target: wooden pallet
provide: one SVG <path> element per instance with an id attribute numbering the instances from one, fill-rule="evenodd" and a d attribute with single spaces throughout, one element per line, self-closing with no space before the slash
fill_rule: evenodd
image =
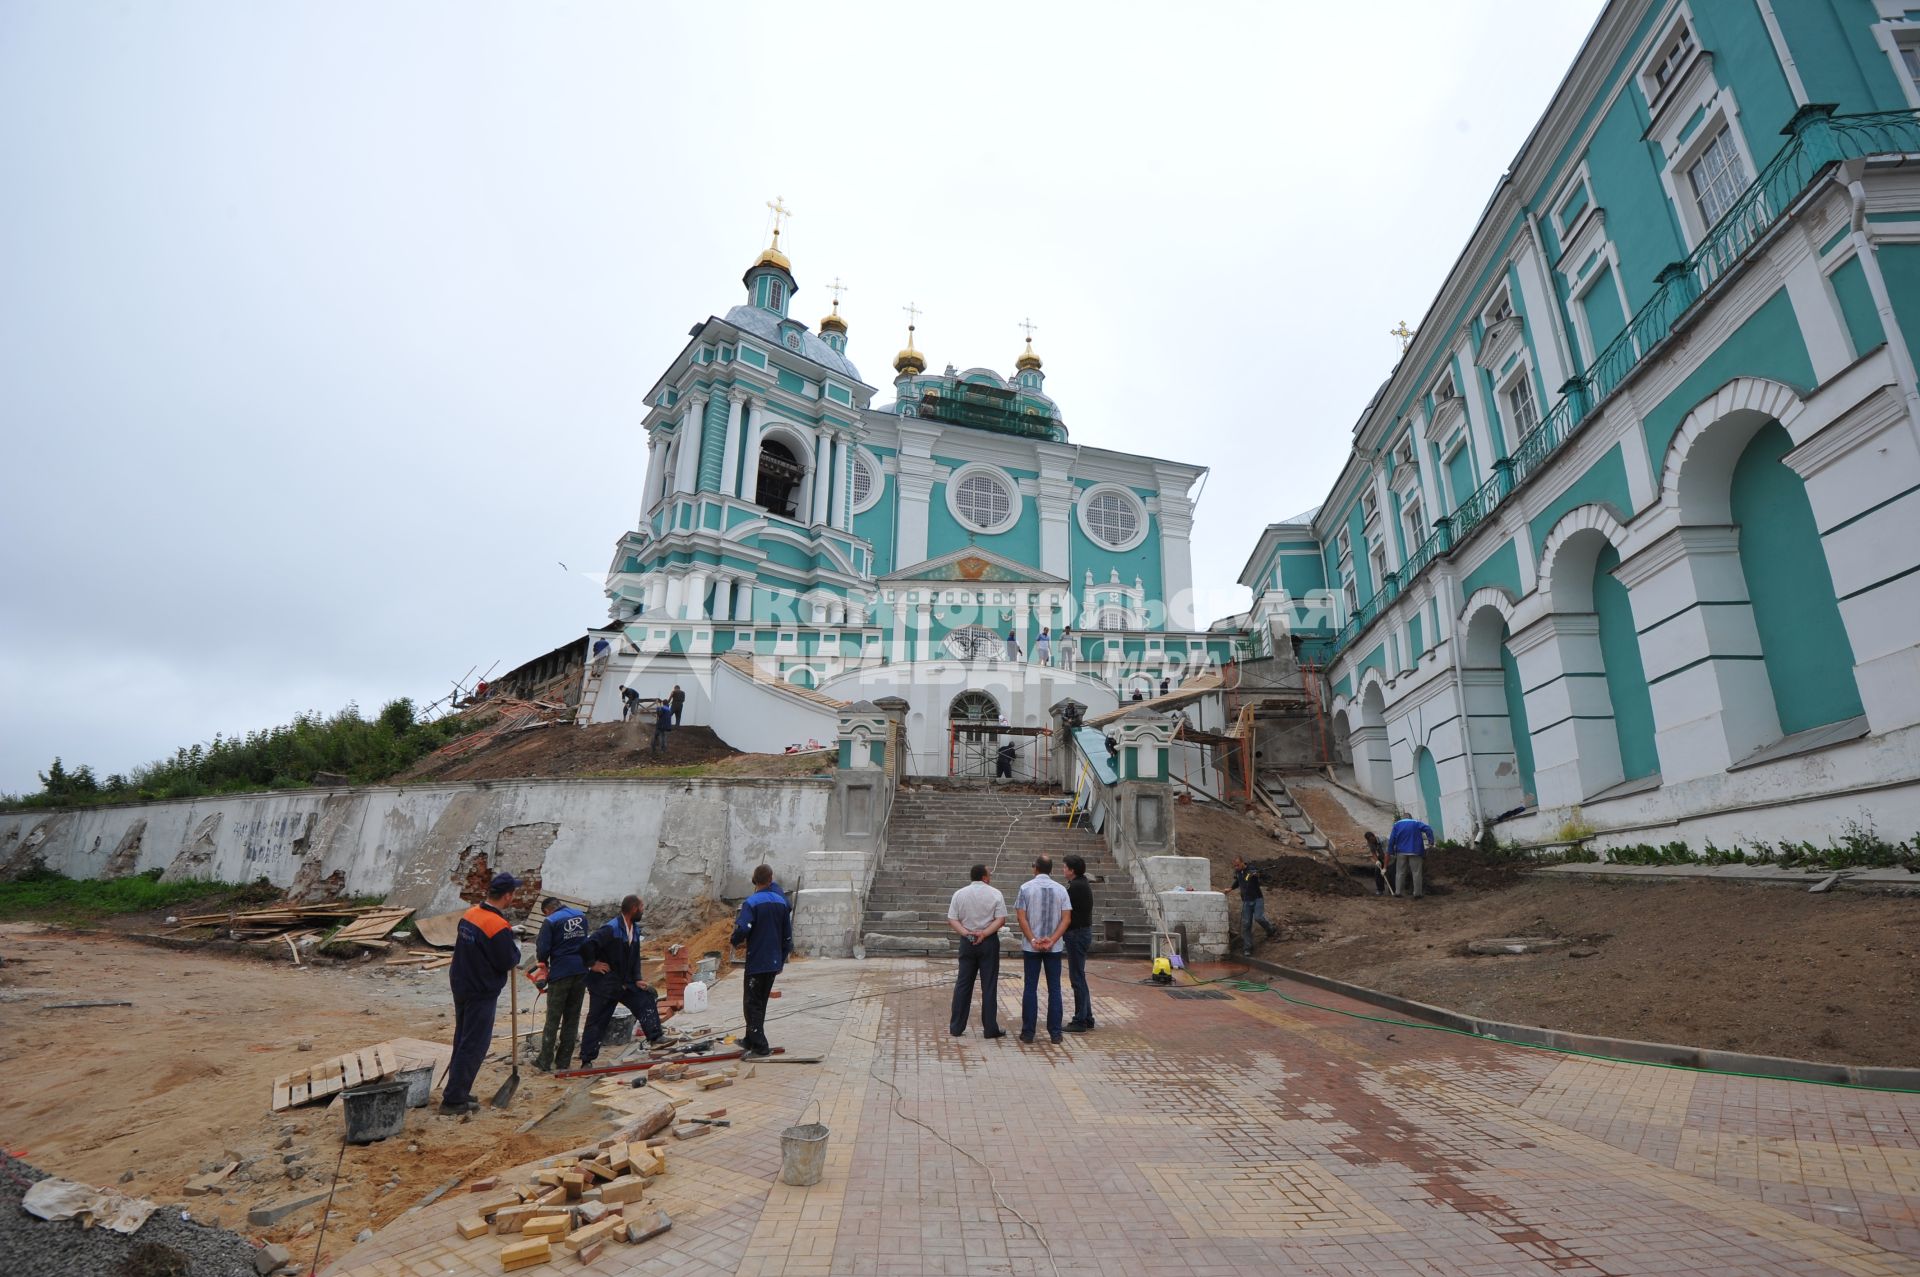
<path id="1" fill-rule="evenodd" d="M 312 1069 L 295 1072 L 275 1079 L 271 1109 L 276 1112 L 326 1099 L 345 1089 L 394 1076 L 401 1067 L 400 1056 L 391 1043 L 384 1042 L 330 1059 Z"/>
<path id="2" fill-rule="evenodd" d="M 383 939 L 413 912 L 410 908 L 381 909 L 359 917 L 340 929 L 329 939 L 328 943 L 343 941 L 362 942 L 377 941 Z"/>

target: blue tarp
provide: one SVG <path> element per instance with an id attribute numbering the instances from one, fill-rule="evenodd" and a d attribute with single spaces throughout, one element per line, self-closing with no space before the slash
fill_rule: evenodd
<path id="1" fill-rule="evenodd" d="M 1109 757 L 1104 734 L 1096 729 L 1082 726 L 1075 734 L 1076 741 L 1095 776 L 1105 785 L 1114 785 L 1117 781 L 1117 774 Z"/>

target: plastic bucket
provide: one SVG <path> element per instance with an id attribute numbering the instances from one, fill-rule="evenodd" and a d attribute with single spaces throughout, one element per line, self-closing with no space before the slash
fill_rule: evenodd
<path id="1" fill-rule="evenodd" d="M 347 1143 L 366 1144 L 398 1135 L 404 1130 L 409 1083 L 401 1081 L 389 1081 L 348 1089 L 342 1093 Z"/>
<path id="2" fill-rule="evenodd" d="M 409 1061 L 395 1074 L 393 1081 L 407 1083 L 406 1108 L 419 1108 L 429 1104 L 435 1068 L 431 1062 L 422 1064 Z"/>
<path id="3" fill-rule="evenodd" d="M 624 1007 L 618 1007 L 613 1015 L 602 1039 L 602 1047 L 623 1046 L 632 1042 L 635 1031 L 635 1017 Z"/>
<path id="4" fill-rule="evenodd" d="M 822 1178 L 830 1129 L 821 1122 L 797 1124 L 785 1129 L 781 1134 L 782 1159 L 781 1182 L 791 1186 L 809 1186 L 817 1184 Z"/>

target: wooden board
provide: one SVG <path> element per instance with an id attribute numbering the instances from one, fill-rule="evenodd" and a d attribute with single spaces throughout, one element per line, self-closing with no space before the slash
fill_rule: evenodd
<path id="1" fill-rule="evenodd" d="M 401 1070 L 403 1063 L 433 1063 L 437 1068 L 450 1054 L 450 1048 L 412 1038 L 402 1038 L 381 1042 L 325 1061 L 309 1069 L 297 1071 L 276 1079 L 273 1085 L 271 1108 L 275 1112 L 323 1100 L 349 1088 L 392 1077 Z"/>
<path id="2" fill-rule="evenodd" d="M 458 923 L 463 915 L 463 911 L 415 919 L 415 930 L 418 937 L 426 943 L 436 948 L 450 948 L 456 940 Z"/>

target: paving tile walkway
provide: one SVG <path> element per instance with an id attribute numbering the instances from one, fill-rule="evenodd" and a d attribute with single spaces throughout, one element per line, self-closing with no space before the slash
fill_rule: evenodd
<path id="1" fill-rule="evenodd" d="M 1094 963 L 1099 1030 L 1055 1047 L 947 1035 L 948 964 L 901 959 L 801 962 L 788 971 L 769 1035 L 795 1053 L 824 1053 L 824 1064 L 768 1066 L 723 1094 L 735 1127 L 672 1149 L 656 1202 L 675 1217 L 673 1231 L 641 1246 L 614 1246 L 587 1268 L 572 1260 L 522 1272 L 763 1277 L 920 1277 L 924 1274 L 1197 1277 L 1290 1273 L 1345 1277 L 1691 1274 L 1724 1277 L 1920 1274 L 1920 1098 L 1588 1060 L 1354 1018 L 1373 1009 L 1298 985 L 1274 987 L 1331 1011 L 1215 984 L 1197 998 L 1138 983 L 1140 963 Z M 457 1197 L 402 1218 L 334 1265 L 333 1277 L 399 1277 L 500 1271 L 496 1237 L 463 1243 L 453 1232 Z M 779 1132 L 812 1104 L 832 1130 L 826 1176 L 812 1189 L 779 1185 Z M 1018 1026 L 1017 983 L 1002 980 L 1002 1024 Z M 732 988 L 723 983 L 713 1023 L 730 1019 Z"/>

